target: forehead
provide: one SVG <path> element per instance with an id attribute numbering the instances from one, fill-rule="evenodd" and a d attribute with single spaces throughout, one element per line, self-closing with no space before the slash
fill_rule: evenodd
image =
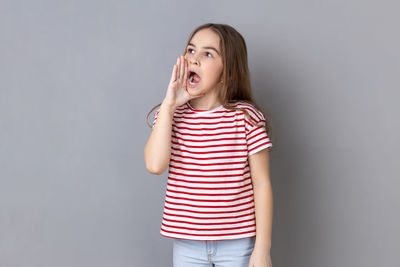
<path id="1" fill-rule="evenodd" d="M 202 29 L 195 34 L 190 41 L 190 43 L 193 43 L 197 47 L 210 46 L 214 47 L 217 49 L 221 48 L 219 46 L 220 40 L 219 35 L 214 32 L 210 29 Z"/>

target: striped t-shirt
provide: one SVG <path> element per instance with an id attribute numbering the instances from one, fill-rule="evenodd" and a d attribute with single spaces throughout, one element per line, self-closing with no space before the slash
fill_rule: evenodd
<path id="1" fill-rule="evenodd" d="M 243 101 L 235 101 L 233 106 L 245 109 L 258 125 L 252 126 L 245 116 L 243 111 L 229 110 L 221 106 L 208 110 L 196 110 L 187 102 L 176 109 L 172 120 L 171 151 L 165 200 L 160 234 L 165 237 L 195 240 L 222 240 L 252 237 L 256 235 L 255 219 L 255 207 L 251 175 L 247 157 L 265 148 L 273 147 L 265 128 L 265 116 L 252 105 Z M 160 109 L 157 109 L 153 123 L 154 127 Z"/>

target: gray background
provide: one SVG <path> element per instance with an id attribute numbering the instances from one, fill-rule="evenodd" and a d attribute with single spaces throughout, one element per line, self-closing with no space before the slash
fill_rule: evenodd
<path id="1" fill-rule="evenodd" d="M 275 267 L 400 266 L 399 245 L 400 236 L 399 155 L 399 56 L 400 38 L 397 31 L 400 20 L 398 16 L 399 4 L 395 1 L 340 0 L 336 1 L 96 1 L 20 1 L 2 0 L 0 11 L 0 266 L 60 267 L 67 266 L 172 266 L 172 240 L 161 236 L 159 232 L 166 186 L 166 173 L 159 176 L 148 173 L 144 166 L 143 149 L 151 130 L 145 123 L 145 118 L 150 109 L 162 101 L 170 78 L 172 67 L 183 48 L 189 33 L 197 26 L 207 22 L 228 23 L 242 33 L 247 42 L 253 93 L 259 104 L 272 116 L 271 178 L 274 190 L 274 215 L 272 249 L 272 262 Z"/>

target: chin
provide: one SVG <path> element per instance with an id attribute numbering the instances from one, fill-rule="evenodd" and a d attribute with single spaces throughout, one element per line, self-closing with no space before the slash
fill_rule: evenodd
<path id="1" fill-rule="evenodd" d="M 193 88 L 187 87 L 188 92 L 192 95 L 199 95 L 204 93 L 205 91 L 204 89 L 200 88 Z"/>

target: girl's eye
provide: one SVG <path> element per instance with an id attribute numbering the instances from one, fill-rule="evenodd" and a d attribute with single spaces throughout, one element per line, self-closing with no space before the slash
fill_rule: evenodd
<path id="1" fill-rule="evenodd" d="M 194 50 L 190 48 L 189 48 L 187 50 L 188 53 L 192 53 L 190 52 Z M 209 54 L 212 58 L 212 54 L 209 52 L 205 52 L 206 56 L 207 55 Z"/>

